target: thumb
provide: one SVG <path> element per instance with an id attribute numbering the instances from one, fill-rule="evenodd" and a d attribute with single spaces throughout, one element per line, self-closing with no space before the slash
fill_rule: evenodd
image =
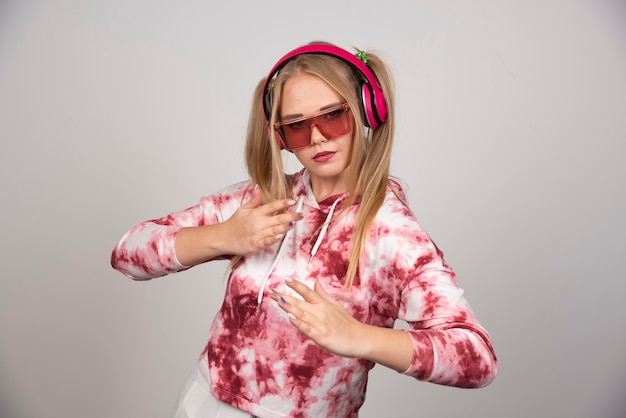
<path id="1" fill-rule="evenodd" d="M 314 285 L 314 291 L 323 299 L 329 302 L 335 302 L 335 300 L 331 295 L 326 292 L 318 278 L 315 282 Z"/>
<path id="2" fill-rule="evenodd" d="M 251 209 L 261 206 L 263 202 L 263 194 L 258 185 L 254 186 L 253 194 L 252 198 L 247 202 L 242 206 L 244 206 Z"/>

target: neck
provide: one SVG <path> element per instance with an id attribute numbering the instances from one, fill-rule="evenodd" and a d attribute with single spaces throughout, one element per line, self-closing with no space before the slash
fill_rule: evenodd
<path id="1" fill-rule="evenodd" d="M 347 192 L 347 186 L 345 181 L 337 179 L 333 179 L 333 181 L 316 179 L 313 177 L 311 177 L 311 188 L 316 200 L 316 201 L 320 202 L 331 196 L 336 195 L 343 194 Z"/>

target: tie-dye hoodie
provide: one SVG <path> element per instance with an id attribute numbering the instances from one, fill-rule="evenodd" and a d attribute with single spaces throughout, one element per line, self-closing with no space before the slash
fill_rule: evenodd
<path id="1" fill-rule="evenodd" d="M 304 170 L 296 175 L 293 192 L 306 216 L 281 241 L 259 253 L 244 257 L 230 273 L 223 304 L 211 326 L 208 344 L 202 354 L 208 358 L 213 396 L 260 417 L 356 417 L 364 401 L 368 373 L 375 363 L 361 359 L 345 358 L 329 353 L 307 338 L 286 320 L 286 314 L 266 295 L 269 289 L 294 294 L 284 283 L 285 276 L 297 279 L 311 286 L 318 277 L 326 291 L 340 301 L 357 320 L 381 327 L 393 327 L 395 319 L 408 322 L 414 352 L 411 365 L 404 373 L 419 380 L 460 387 L 480 387 L 488 384 L 495 378 L 497 363 L 489 335 L 480 325 L 457 283 L 457 279 L 441 253 L 407 208 L 390 189 L 373 223 L 353 286 L 344 291 L 342 279 L 347 270 L 356 205 L 329 223 L 332 216 L 331 209 L 341 209 L 342 196 L 335 196 L 318 203 L 311 190 L 308 171 Z M 138 225 L 125 234 L 113 252 L 111 261 L 114 268 L 135 280 L 145 280 L 187 269 L 175 257 L 175 238 L 181 227 L 214 224 L 225 221 L 252 196 L 253 186 L 250 182 L 242 182 L 200 200 L 199 205 Z"/>

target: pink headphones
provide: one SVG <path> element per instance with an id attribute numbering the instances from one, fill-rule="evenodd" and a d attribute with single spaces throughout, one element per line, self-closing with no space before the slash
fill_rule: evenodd
<path id="1" fill-rule="evenodd" d="M 331 45 L 319 44 L 313 44 L 300 47 L 293 50 L 282 57 L 274 66 L 267 77 L 263 89 L 263 108 L 266 119 L 269 123 L 272 114 L 271 103 L 271 89 L 269 88 L 271 81 L 288 62 L 298 56 L 304 54 L 323 54 L 335 57 L 349 64 L 363 75 L 364 79 L 359 84 L 357 94 L 361 97 L 360 106 L 366 125 L 373 129 L 385 122 L 387 115 L 387 107 L 385 101 L 384 94 L 377 81 L 374 75 L 367 65 L 356 56 L 345 50 Z"/>

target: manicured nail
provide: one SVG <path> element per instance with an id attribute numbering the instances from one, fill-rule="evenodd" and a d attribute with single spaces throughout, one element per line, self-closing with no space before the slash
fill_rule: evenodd
<path id="1" fill-rule="evenodd" d="M 287 314 L 290 319 L 294 320 L 296 319 L 295 315 L 291 314 L 293 313 L 289 313 Z"/>
<path id="2" fill-rule="evenodd" d="M 277 234 L 275 237 L 276 240 L 281 240 L 283 238 L 283 234 Z"/>
<path id="3" fill-rule="evenodd" d="M 289 277 L 287 277 L 283 280 L 287 283 L 291 283 L 293 282 L 293 278 Z"/>
<path id="4" fill-rule="evenodd" d="M 292 206 L 296 204 L 297 202 L 293 200 L 288 200 L 287 204 L 290 206 Z"/>

